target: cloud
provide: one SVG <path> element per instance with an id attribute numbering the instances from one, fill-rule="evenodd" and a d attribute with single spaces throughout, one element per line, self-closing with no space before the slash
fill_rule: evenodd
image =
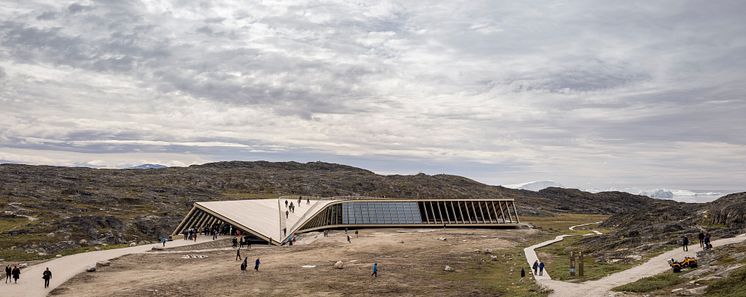
<path id="1" fill-rule="evenodd" d="M 534 180 L 554 180 L 568 186 L 591 182 L 605 186 L 737 188 L 746 177 L 738 157 L 746 145 L 745 99 L 746 31 L 740 13 L 746 6 L 742 1 L 724 1 L 714 5 L 698 2 L 601 4 L 591 1 L 532 3 L 479 1 L 439 3 L 380 1 L 329 1 L 309 3 L 249 3 L 234 0 L 218 4 L 195 1 L 88 1 L 77 3 L 31 1 L 15 3 L 0 11 L 0 149 L 14 150 L 13 163 L 26 157 L 40 164 L 86 164 L 86 157 L 103 167 L 130 162 L 129 153 L 142 154 L 151 163 L 172 162 L 184 154 L 184 165 L 195 160 L 249 159 L 342 161 L 386 172 L 454 172 L 499 185 Z M 53 153 L 56 158 L 31 158 L 35 150 L 42 156 Z"/>

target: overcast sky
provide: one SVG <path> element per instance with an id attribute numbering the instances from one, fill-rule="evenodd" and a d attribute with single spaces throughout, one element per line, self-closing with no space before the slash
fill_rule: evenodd
<path id="1" fill-rule="evenodd" d="M 490 184 L 508 184 L 536 180 L 553 180 L 570 187 L 618 187 L 746 190 L 746 2 L 742 1 L 357 1 L 268 2 L 262 1 L 71 1 L 0 0 L 0 162 L 75 166 L 126 167 L 147 162 L 178 166 L 222 160 L 327 161 L 363 167 L 379 173 L 446 173 L 462 175 Z"/>

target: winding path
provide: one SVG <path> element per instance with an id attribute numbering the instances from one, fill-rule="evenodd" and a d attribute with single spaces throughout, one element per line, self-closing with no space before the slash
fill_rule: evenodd
<path id="1" fill-rule="evenodd" d="M 148 244 L 131 247 L 97 251 L 75 254 L 57 258 L 22 269 L 21 276 L 17 284 L 4 285 L 2 288 L 3 296 L 12 296 L 41 297 L 45 296 L 51 291 L 76 275 L 83 272 L 90 266 L 95 266 L 96 262 L 109 260 L 129 254 L 142 253 L 149 251 L 155 246 L 162 246 L 159 242 L 158 244 Z M 196 242 L 181 239 L 172 241 L 166 244 L 167 248 L 191 245 L 207 242 L 211 240 L 210 236 L 200 236 Z M 47 267 L 52 271 L 53 277 L 50 282 L 50 288 L 44 288 L 42 277 L 42 273 Z"/>
<path id="2" fill-rule="evenodd" d="M 614 296 L 610 291 L 614 287 L 633 282 L 645 277 L 652 276 L 666 271 L 670 268 L 666 260 L 673 258 L 676 259 L 682 259 L 686 256 L 693 257 L 702 249 L 697 245 L 692 245 L 686 252 L 679 248 L 674 249 L 652 258 L 644 263 L 626 270 L 612 274 L 600 279 L 581 283 L 572 283 L 555 280 L 553 280 L 545 270 L 544 276 L 535 276 L 537 283 L 554 291 L 549 296 L 560 297 L 571 297 L 580 296 L 597 297 Z M 558 236 L 554 239 L 537 244 L 524 249 L 525 256 L 530 267 L 538 258 L 535 252 L 535 249 L 555 243 L 564 239 L 564 237 L 571 236 L 566 234 Z M 746 234 L 742 234 L 737 236 L 713 241 L 712 245 L 716 247 L 741 242 L 746 240 Z M 599 222 L 580 225 L 569 227 L 573 232 L 575 227 L 599 223 Z M 590 230 L 594 233 L 589 233 L 584 235 L 602 234 L 595 230 Z"/>

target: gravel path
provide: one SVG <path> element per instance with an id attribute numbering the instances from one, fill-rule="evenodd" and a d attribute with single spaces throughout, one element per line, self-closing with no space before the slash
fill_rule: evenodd
<path id="1" fill-rule="evenodd" d="M 642 264 L 629 269 L 612 274 L 598 280 L 584 282 L 582 283 L 572 283 L 555 280 L 552 280 L 545 271 L 544 276 L 535 276 L 536 281 L 541 285 L 554 291 L 550 296 L 557 297 L 573 297 L 577 296 L 598 297 L 615 296 L 610 290 L 615 287 L 636 281 L 642 278 L 652 276 L 666 271 L 670 269 L 667 260 L 673 258 L 678 260 L 682 259 L 686 256 L 695 257 L 697 252 L 702 250 L 698 245 L 690 245 L 689 250 L 685 252 L 680 248 L 674 249 L 652 258 L 646 262 Z M 555 243 L 562 240 L 566 237 L 572 235 L 560 235 L 554 239 L 543 242 L 524 249 L 525 256 L 530 267 L 538 258 L 534 249 Z M 722 239 L 713 241 L 712 245 L 716 248 L 720 246 L 741 242 L 746 240 L 746 234 L 742 234 L 735 237 Z M 570 227 L 570 231 L 577 227 L 590 224 L 583 224 Z M 590 230 L 596 234 L 601 234 L 599 231 Z M 590 233 L 583 236 L 594 234 Z"/>
<path id="2" fill-rule="evenodd" d="M 148 252 L 155 246 L 161 246 L 160 242 L 158 244 L 149 244 L 123 248 L 89 252 L 71 255 L 58 258 L 22 269 L 20 278 L 17 284 L 9 284 L 2 287 L 3 296 L 13 296 L 40 297 L 45 296 L 52 290 L 73 277 L 78 274 L 85 271 L 89 266 L 95 266 L 96 262 L 109 260 L 129 254 Z M 175 240 L 167 243 L 166 248 L 197 244 L 211 241 L 210 236 L 200 236 L 197 241 Z M 42 273 L 48 267 L 53 274 L 49 288 L 44 288 Z"/>

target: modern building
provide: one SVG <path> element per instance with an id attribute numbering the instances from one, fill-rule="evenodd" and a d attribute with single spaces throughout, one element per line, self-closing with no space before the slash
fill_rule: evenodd
<path id="1" fill-rule="evenodd" d="M 514 201 L 510 199 L 393 199 L 369 197 L 348 197 L 308 198 L 297 196 L 287 196 L 276 199 L 265 199 L 201 202 L 194 203 L 193 207 L 173 232 L 174 237 L 192 228 L 199 230 L 214 228 L 218 226 L 225 230 L 240 230 L 241 234 L 250 236 L 254 239 L 273 244 L 284 244 L 293 234 L 330 229 L 351 229 L 385 227 L 470 227 L 493 228 L 516 227 L 520 223 Z M 294 212 L 290 207 L 292 203 Z"/>

